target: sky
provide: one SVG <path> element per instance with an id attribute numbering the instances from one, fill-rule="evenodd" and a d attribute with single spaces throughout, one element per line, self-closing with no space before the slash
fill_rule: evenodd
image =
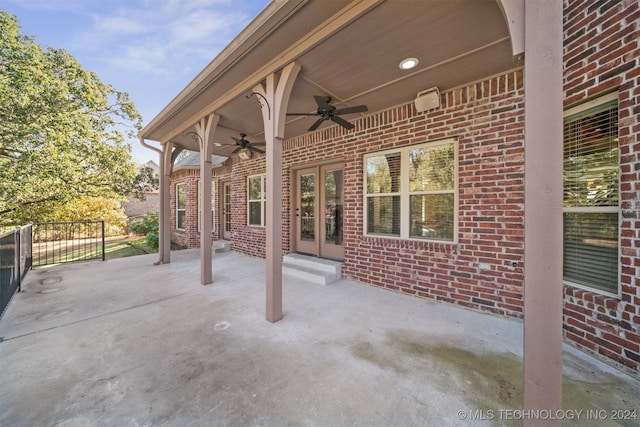
<path id="1" fill-rule="evenodd" d="M 104 83 L 110 84 L 117 90 L 128 93 L 142 116 L 145 126 L 240 32 L 266 7 L 270 0 L 0 0 L 0 8 L 18 17 L 22 34 L 33 37 L 40 46 L 66 50 L 80 62 L 86 70 L 95 72 Z M 158 154 L 141 146 L 137 140 L 132 140 L 132 155 L 137 164 L 151 160 L 158 162 Z"/>

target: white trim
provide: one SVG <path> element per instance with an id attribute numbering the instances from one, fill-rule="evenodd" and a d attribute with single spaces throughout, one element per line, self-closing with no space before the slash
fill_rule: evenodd
<path id="1" fill-rule="evenodd" d="M 266 173 L 250 175 L 246 176 L 247 193 L 246 206 L 247 226 L 254 227 L 266 227 Z M 257 177 L 261 177 L 260 184 L 260 199 L 250 199 L 249 197 L 250 187 L 249 182 L 251 178 L 255 178 Z M 250 224 L 250 204 L 251 202 L 255 203 L 260 202 L 261 212 L 260 224 Z"/>
<path id="2" fill-rule="evenodd" d="M 458 156 L 459 146 L 457 138 L 447 138 L 422 143 L 398 147 L 386 150 L 367 153 L 363 155 L 363 237 L 382 237 L 391 239 L 450 244 L 458 244 L 459 210 L 459 161 Z M 450 190 L 419 191 L 409 192 L 409 167 L 408 156 L 410 151 L 421 148 L 433 147 L 447 144 L 453 144 L 454 150 L 454 188 Z M 453 194 L 454 198 L 453 230 L 452 240 L 447 240 L 411 237 L 410 222 L 410 196 L 423 194 Z M 395 193 L 377 193 L 369 195 L 367 191 L 367 160 L 372 157 L 389 154 L 390 153 L 400 153 L 400 190 Z M 367 232 L 368 217 L 367 200 L 369 196 L 381 197 L 388 196 L 400 196 L 400 235 L 392 235 L 377 233 L 371 233 Z"/>
<path id="3" fill-rule="evenodd" d="M 184 222 L 183 226 L 186 225 L 187 216 L 186 211 L 187 213 L 186 204 L 187 199 L 186 196 L 186 187 L 184 182 L 180 182 L 175 184 L 175 203 L 176 209 L 175 207 L 176 230 L 180 230 L 183 231 L 187 228 L 179 228 L 179 212 L 184 212 Z M 184 194 L 185 200 L 184 199 L 185 204 L 184 208 L 180 209 L 179 206 L 179 187 L 181 187 Z"/>
<path id="4" fill-rule="evenodd" d="M 565 110 L 564 113 L 564 118 L 574 115 L 606 103 L 614 101 L 619 99 L 618 90 L 601 96 L 574 106 Z"/>
<path id="5" fill-rule="evenodd" d="M 617 243 L 618 253 L 617 261 L 618 271 L 616 285 L 617 292 L 615 293 L 593 287 L 588 285 L 578 284 L 563 278 L 563 285 L 574 287 L 598 294 L 616 298 L 621 298 L 622 294 L 621 285 L 622 266 L 620 261 L 622 254 L 621 235 L 622 211 L 620 207 L 621 197 L 622 192 L 620 186 L 621 181 L 620 158 L 620 148 L 618 151 L 618 206 L 601 206 L 563 207 L 563 213 L 618 213 L 618 239 Z M 614 91 L 574 106 L 564 110 L 563 118 L 565 119 L 596 107 L 615 101 L 619 101 L 619 91 Z M 617 133 L 619 134 L 619 125 Z M 618 149 L 620 147 L 618 142 Z"/>
<path id="6" fill-rule="evenodd" d="M 577 288 L 593 293 L 614 298 L 620 298 L 621 296 L 620 286 L 618 286 L 618 293 L 613 293 L 602 290 L 592 287 L 571 282 L 571 281 L 563 279 L 563 285 L 572 287 L 573 288 Z M 620 262 L 619 265 L 620 270 Z"/>
<path id="7" fill-rule="evenodd" d="M 593 207 L 587 206 L 583 207 L 563 207 L 563 213 L 587 213 L 585 212 L 592 213 L 616 213 L 620 211 L 619 206 L 595 206 Z"/>

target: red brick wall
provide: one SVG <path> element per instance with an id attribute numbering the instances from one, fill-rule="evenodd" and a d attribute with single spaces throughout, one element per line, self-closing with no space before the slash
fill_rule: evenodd
<path id="1" fill-rule="evenodd" d="M 232 231 L 231 246 L 232 250 L 238 251 L 253 256 L 265 258 L 266 236 L 266 230 L 264 227 L 247 225 L 247 176 L 265 173 L 266 168 L 265 161 L 265 157 L 254 153 L 251 159 L 243 161 L 237 158 L 233 158 L 231 187 L 232 195 Z"/>
<path id="2" fill-rule="evenodd" d="M 565 2 L 564 30 L 565 34 L 564 52 L 565 70 L 565 106 L 577 105 L 582 101 L 617 89 L 619 93 L 619 140 L 621 155 L 620 198 L 622 218 L 620 229 L 621 256 L 620 297 L 615 299 L 565 285 L 564 330 L 565 338 L 577 346 L 594 354 L 617 362 L 637 376 L 640 372 L 640 137 L 640 68 L 638 39 L 640 41 L 640 4 L 636 1 L 606 1 L 570 0 Z"/>
<path id="3" fill-rule="evenodd" d="M 345 163 L 344 228 L 345 263 L 342 271 L 346 277 L 392 290 L 468 307 L 516 317 L 523 316 L 524 196 L 523 177 L 524 99 L 522 74 L 520 70 L 443 93 L 440 109 L 418 114 L 412 104 L 403 105 L 353 121 L 356 127 L 348 133 L 339 127 L 329 127 L 285 142 L 283 157 L 283 251 L 290 251 L 290 194 L 292 169 L 303 165 L 338 160 Z M 598 356 L 612 360 L 636 376 L 640 370 L 640 149 L 640 67 L 638 63 L 640 10 L 638 1 L 615 1 L 565 0 L 565 107 L 613 90 L 619 90 L 619 112 L 621 159 L 621 294 L 618 299 L 564 285 L 564 335 L 569 342 Z M 459 227 L 457 244 L 415 241 L 363 236 L 363 155 L 367 153 L 444 138 L 457 136 L 459 143 Z M 264 157 L 256 156 L 248 161 L 235 160 L 223 173 L 231 177 L 233 196 L 232 249 L 251 255 L 264 257 L 265 228 L 246 226 L 246 176 L 265 172 Z M 175 228 L 175 213 L 171 224 Z"/>
<path id="4" fill-rule="evenodd" d="M 334 127 L 286 141 L 284 147 L 284 205 L 288 208 L 291 167 L 333 159 L 345 162 L 344 231 L 345 260 L 343 271 L 346 277 L 385 288 L 465 306 L 518 317 L 522 316 L 523 207 L 524 200 L 523 185 L 523 83 L 521 71 L 516 71 L 442 94 L 440 109 L 422 114 L 417 113 L 412 103 L 353 121 L 356 126 L 350 133 Z M 459 244 L 439 243 L 363 236 L 363 155 L 367 153 L 440 139 L 446 137 L 457 137 L 459 141 Z M 289 212 L 283 211 L 284 231 L 288 248 Z M 479 264 L 485 264 L 489 269 L 480 270 Z"/>
<path id="5" fill-rule="evenodd" d="M 198 169 L 183 169 L 172 174 L 171 187 L 171 199 L 170 203 L 171 211 L 171 241 L 188 248 L 196 248 L 200 246 L 200 233 L 198 229 L 198 184 L 200 173 Z M 222 168 L 213 169 L 212 185 L 215 189 L 214 192 L 216 199 L 212 201 L 215 211 L 215 217 L 214 222 L 216 225 L 212 231 L 212 237 L 215 241 L 221 238 L 221 230 L 220 226 L 221 222 L 221 191 L 220 184 L 222 180 L 230 178 L 230 168 Z M 181 230 L 176 229 L 176 186 L 184 183 L 186 192 L 186 215 L 185 228 Z"/>
<path id="6" fill-rule="evenodd" d="M 193 170 L 180 170 L 172 176 L 171 195 L 171 228 L 172 232 L 171 237 L 172 241 L 188 248 L 199 247 L 199 235 L 197 227 L 197 220 L 198 216 L 197 209 L 197 198 L 199 171 Z M 187 195 L 186 202 L 185 226 L 183 230 L 176 229 L 177 220 L 176 215 L 176 186 L 183 184 L 185 189 Z"/>

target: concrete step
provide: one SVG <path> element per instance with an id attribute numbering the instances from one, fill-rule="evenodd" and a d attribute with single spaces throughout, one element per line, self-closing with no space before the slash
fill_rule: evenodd
<path id="1" fill-rule="evenodd" d="M 230 251 L 230 242 L 225 240 L 216 240 L 218 241 L 214 241 L 213 240 L 212 247 L 214 253 L 219 253 L 226 252 Z"/>
<path id="2" fill-rule="evenodd" d="M 342 263 L 337 261 L 330 260 L 299 254 L 288 254 L 283 257 L 283 274 L 289 277 L 305 280 L 317 284 L 326 285 L 338 280 L 342 277 Z"/>

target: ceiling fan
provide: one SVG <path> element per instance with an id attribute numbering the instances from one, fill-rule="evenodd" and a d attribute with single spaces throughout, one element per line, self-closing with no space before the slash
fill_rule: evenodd
<path id="1" fill-rule="evenodd" d="M 233 154 L 240 152 L 242 150 L 248 150 L 263 154 L 265 153 L 265 151 L 255 147 L 258 146 L 263 146 L 267 143 L 263 142 L 251 142 L 245 139 L 246 134 L 241 133 L 239 139 L 235 137 L 230 137 L 236 142 L 233 144 L 225 144 L 217 143 L 214 145 L 218 146 L 233 145 L 237 147 L 230 153 Z"/>
<path id="2" fill-rule="evenodd" d="M 314 98 L 318 107 L 315 115 L 320 116 L 320 118 L 307 130 L 310 131 L 316 130 L 324 121 L 330 120 L 349 130 L 354 128 L 354 125 L 348 121 L 340 117 L 341 115 L 364 112 L 368 111 L 367 105 L 363 105 L 338 109 L 334 106 L 331 103 L 332 98 L 328 96 L 314 96 Z M 315 113 L 287 113 L 287 116 L 307 116 L 312 115 Z"/>

